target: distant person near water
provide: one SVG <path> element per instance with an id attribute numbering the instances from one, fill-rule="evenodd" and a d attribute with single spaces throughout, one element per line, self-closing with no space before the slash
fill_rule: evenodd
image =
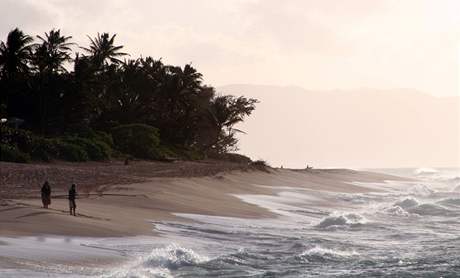
<path id="1" fill-rule="evenodd" d="M 41 189 L 41 197 L 43 205 L 44 208 L 48 209 L 48 207 L 51 203 L 51 188 L 48 181 L 47 182 L 46 180 Z"/>
<path id="2" fill-rule="evenodd" d="M 75 201 L 77 193 L 76 190 L 76 185 L 74 184 L 72 184 L 71 188 L 70 188 L 68 197 L 69 201 L 70 215 L 72 215 L 76 216 L 76 203 Z"/>

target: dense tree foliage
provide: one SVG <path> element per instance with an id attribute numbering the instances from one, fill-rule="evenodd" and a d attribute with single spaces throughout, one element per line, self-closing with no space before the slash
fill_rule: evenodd
<path id="1" fill-rule="evenodd" d="M 212 87 L 203 84 L 203 76 L 191 65 L 180 66 L 166 65 L 160 60 L 149 57 L 134 59 L 122 51 L 123 47 L 115 42 L 116 35 L 107 33 L 97 34 L 95 38 L 89 37 L 89 47 L 80 47 L 71 42 L 72 37 L 61 34 L 60 30 L 52 30 L 34 39 L 17 28 L 9 33 L 5 41 L 0 43 L 0 87 L 1 99 L 0 114 L 1 118 L 24 120 L 20 127 L 46 139 L 68 136 L 88 137 L 88 133 L 103 132 L 110 135 L 115 131 L 120 132 L 120 126 L 143 127 L 150 126 L 156 130 L 159 141 L 156 145 L 173 150 L 193 151 L 203 155 L 228 152 L 236 149 L 237 140 L 235 134 L 240 131 L 233 127 L 253 112 L 257 100 L 227 95 L 218 95 Z M 3 147 L 12 150 L 18 146 L 14 145 Z M 80 53 L 73 53 L 71 49 L 80 49 Z M 76 140 L 68 141 L 64 144 L 75 144 Z M 89 143 L 78 142 L 89 148 Z M 131 137 L 126 135 L 123 140 Z"/>

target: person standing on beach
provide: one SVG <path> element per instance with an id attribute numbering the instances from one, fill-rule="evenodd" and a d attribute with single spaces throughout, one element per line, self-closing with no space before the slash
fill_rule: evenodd
<path id="1" fill-rule="evenodd" d="M 68 197 L 69 201 L 70 215 L 72 215 L 76 216 L 76 203 L 75 201 L 77 193 L 76 190 L 76 185 L 74 184 L 73 183 L 69 191 Z"/>
<path id="2" fill-rule="evenodd" d="M 51 203 L 51 188 L 48 182 L 46 180 L 41 189 L 41 197 L 43 205 L 44 208 L 48 209 L 48 207 Z"/>

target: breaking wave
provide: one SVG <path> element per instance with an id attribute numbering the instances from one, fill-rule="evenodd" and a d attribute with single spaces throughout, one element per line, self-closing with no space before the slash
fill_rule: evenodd
<path id="1" fill-rule="evenodd" d="M 331 215 L 324 218 L 316 225 L 316 227 L 324 229 L 343 227 L 350 227 L 359 225 L 364 224 L 367 222 L 365 218 L 359 214 L 351 213 L 347 213 L 349 214 L 341 214 Z"/>
<path id="2" fill-rule="evenodd" d="M 319 246 L 314 247 L 306 250 L 297 256 L 300 258 L 306 261 L 311 262 L 317 261 L 334 260 L 340 260 L 345 259 L 356 256 L 360 256 L 358 255 L 360 254 L 353 250 L 352 251 L 336 250 L 327 248 L 323 248 Z"/>
<path id="3" fill-rule="evenodd" d="M 399 207 L 403 209 L 405 209 L 417 206 L 420 204 L 418 200 L 414 198 L 410 197 L 409 197 L 397 202 L 393 205 L 396 207 Z"/>
<path id="4" fill-rule="evenodd" d="M 205 256 L 202 256 L 196 253 L 191 249 L 181 247 L 175 244 L 172 244 L 164 248 L 158 248 L 153 250 L 144 260 L 144 266 L 153 267 L 162 267 L 170 269 L 176 269 L 182 266 L 187 266 L 194 265 L 202 263 L 209 261 L 209 258 Z"/>
<path id="5" fill-rule="evenodd" d="M 407 189 L 407 192 L 410 194 L 420 196 L 428 196 L 434 193 L 435 191 L 431 189 L 427 186 L 422 184 L 417 184 L 419 185 L 415 185 Z"/>
<path id="6" fill-rule="evenodd" d="M 389 208 L 387 208 L 383 211 L 387 214 L 393 215 L 396 216 L 408 216 L 411 214 L 402 208 L 403 207 L 397 206 L 393 206 Z"/>
<path id="7" fill-rule="evenodd" d="M 167 277 L 165 278 L 173 277 L 170 271 L 177 269 L 183 266 L 187 266 L 198 265 L 209 261 L 208 257 L 197 254 L 192 249 L 184 248 L 175 244 L 171 244 L 163 248 L 155 248 L 149 255 L 140 258 L 130 265 L 124 266 L 120 269 L 107 276 L 102 276 L 107 278 L 130 277 L 130 278 Z"/>
<path id="8" fill-rule="evenodd" d="M 432 216 L 447 216 L 452 215 L 453 212 L 439 205 L 426 203 L 427 204 L 422 204 L 408 209 L 409 212 L 414 213 L 425 216 L 425 215 Z"/>
<path id="9" fill-rule="evenodd" d="M 409 197 L 402 200 L 395 202 L 392 207 L 385 209 L 384 211 L 389 214 L 400 216 L 408 216 L 414 214 L 421 216 L 427 215 L 434 216 L 448 216 L 454 213 L 443 205 L 450 206 L 460 206 L 460 199 L 447 199 L 441 200 L 435 203 L 420 203 L 416 198 Z"/>

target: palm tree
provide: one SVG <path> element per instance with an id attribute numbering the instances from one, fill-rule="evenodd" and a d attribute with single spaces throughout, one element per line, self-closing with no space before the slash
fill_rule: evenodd
<path id="1" fill-rule="evenodd" d="M 17 28 L 9 32 L 6 43 L 2 41 L 0 44 L 0 65 L 1 75 L 6 78 L 10 78 L 19 73 L 27 73 L 29 69 L 28 64 L 31 52 L 33 38 L 25 34 Z"/>
<path id="2" fill-rule="evenodd" d="M 249 98 L 249 99 L 241 96 L 237 98 L 231 95 L 215 96 L 210 105 L 209 114 L 209 118 L 215 127 L 214 140 L 211 145 L 207 146 L 209 148 L 214 148 L 215 151 L 220 152 L 226 152 L 235 146 L 238 141 L 235 137 L 235 133 L 245 133 L 244 131 L 234 128 L 234 125 L 243 121 L 245 117 L 250 115 L 253 111 L 258 100 Z"/>
<path id="3" fill-rule="evenodd" d="M 82 49 L 86 51 L 92 57 L 94 62 L 100 67 L 105 66 L 103 65 L 108 65 L 109 62 L 114 64 L 118 64 L 123 62 L 118 58 L 123 56 L 128 55 L 127 53 L 119 52 L 124 46 L 114 46 L 114 40 L 117 34 L 113 34 L 110 38 L 108 33 L 104 33 L 100 34 L 99 33 L 94 39 L 88 36 L 91 42 L 89 48 L 82 47 Z"/>
<path id="4" fill-rule="evenodd" d="M 175 80 L 177 83 L 178 88 L 182 90 L 186 89 L 189 90 L 194 90 L 200 86 L 202 81 L 202 74 L 200 73 L 193 67 L 189 64 L 186 64 L 183 69 L 180 67 L 169 66 L 169 70 L 174 77 L 176 78 Z"/>
<path id="5" fill-rule="evenodd" d="M 71 45 L 75 44 L 68 41 L 73 37 L 69 36 L 61 36 L 60 29 L 56 30 L 52 29 L 49 33 L 45 33 L 45 38 L 38 36 L 37 37 L 41 42 L 40 44 L 36 44 L 35 52 L 33 57 L 34 63 L 38 69 L 39 73 L 47 72 L 51 73 L 68 72 L 63 65 L 65 61 L 70 61 L 71 59 L 69 52 L 71 51 Z"/>
<path id="6" fill-rule="evenodd" d="M 37 37 L 41 42 L 34 45 L 34 51 L 31 57 L 31 61 L 38 73 L 38 82 L 35 88 L 38 94 L 39 100 L 38 105 L 40 113 L 40 123 L 41 133 L 44 134 L 46 130 L 46 124 L 48 121 L 48 107 L 57 99 L 56 92 L 53 88 L 56 83 L 59 76 L 58 74 L 67 72 L 64 63 L 71 60 L 70 53 L 72 43 L 68 41 L 73 37 L 69 36 L 62 36 L 59 29 L 58 30 L 52 29 L 49 33 L 45 33 L 45 37 L 37 36 Z"/>

